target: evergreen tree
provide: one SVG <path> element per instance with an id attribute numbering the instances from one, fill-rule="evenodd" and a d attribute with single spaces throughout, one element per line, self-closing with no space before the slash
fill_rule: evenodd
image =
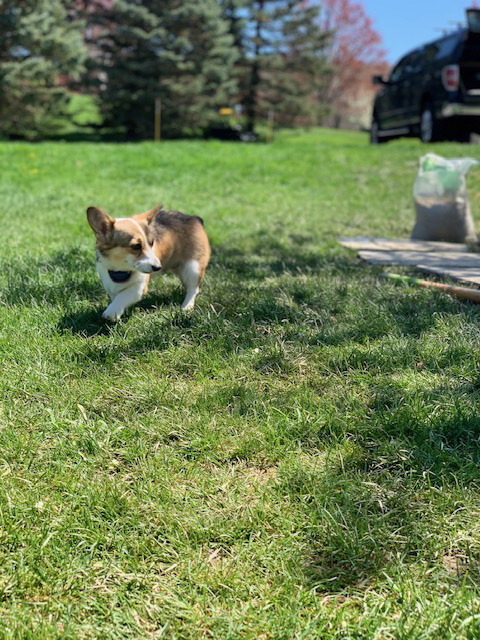
<path id="1" fill-rule="evenodd" d="M 62 0 L 0 0 L 0 131 L 2 135 L 9 136 L 33 137 L 54 131 L 59 117 L 64 116 L 69 97 L 67 83 L 78 78 L 85 55 L 81 23 L 71 19 Z"/>
<path id="2" fill-rule="evenodd" d="M 247 119 L 247 128 L 253 131 L 257 117 L 265 117 L 268 111 L 273 110 L 277 121 L 289 127 L 308 116 L 311 123 L 323 109 L 318 96 L 329 74 L 329 68 L 326 62 L 326 48 L 330 35 L 320 26 L 318 6 L 309 6 L 304 0 L 220 0 L 225 16 L 229 19 L 232 33 L 238 32 L 243 19 L 242 38 L 236 38 L 242 54 L 239 69 L 242 99 Z"/>
<path id="3" fill-rule="evenodd" d="M 162 135 L 172 136 L 204 126 L 217 108 L 235 94 L 236 86 L 233 70 L 236 55 L 228 29 L 216 0 L 119 0 L 107 6 L 105 0 L 94 0 L 85 3 L 92 41 L 92 59 L 90 77 L 96 84 L 106 125 L 122 127 L 130 138 L 152 138 L 155 99 L 160 98 L 162 107 Z"/>
<path id="4" fill-rule="evenodd" d="M 237 48 L 238 52 L 238 56 L 240 56 L 240 52 L 243 48 L 243 44 L 245 23 L 245 19 L 241 15 L 241 10 L 245 3 L 245 0 L 218 0 L 221 10 L 223 18 L 227 21 L 229 31 L 233 38 L 233 46 Z"/>

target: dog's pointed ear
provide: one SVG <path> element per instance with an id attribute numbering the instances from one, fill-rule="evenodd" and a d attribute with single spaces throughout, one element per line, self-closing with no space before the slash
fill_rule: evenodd
<path id="1" fill-rule="evenodd" d="M 88 222 L 96 236 L 104 241 L 113 228 L 114 223 L 114 219 L 104 211 L 96 207 L 92 206 L 87 209 L 87 216 Z"/>
<path id="2" fill-rule="evenodd" d="M 150 225 L 155 219 L 157 213 L 163 209 L 163 204 L 161 204 L 149 210 L 143 214 L 148 225 Z"/>

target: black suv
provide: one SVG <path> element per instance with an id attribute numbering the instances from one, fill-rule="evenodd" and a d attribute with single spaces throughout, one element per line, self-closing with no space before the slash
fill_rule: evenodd
<path id="1" fill-rule="evenodd" d="M 403 57 L 393 69 L 388 80 L 378 76 L 373 77 L 374 83 L 383 85 L 374 100 L 371 130 L 371 143 L 380 143 L 390 138 L 408 135 L 419 135 L 422 141 L 429 142 L 449 138 L 467 142 L 471 132 L 480 132 L 480 9 L 467 9 L 468 26 L 416 49 Z"/>

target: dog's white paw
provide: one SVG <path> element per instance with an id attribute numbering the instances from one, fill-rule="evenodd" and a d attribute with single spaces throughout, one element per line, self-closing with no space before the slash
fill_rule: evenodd
<path id="1" fill-rule="evenodd" d="M 119 320 L 123 314 L 123 310 L 120 310 L 115 308 L 111 308 L 111 306 L 110 306 L 103 312 L 102 317 L 106 320 L 107 320 L 111 322 L 115 322 Z"/>

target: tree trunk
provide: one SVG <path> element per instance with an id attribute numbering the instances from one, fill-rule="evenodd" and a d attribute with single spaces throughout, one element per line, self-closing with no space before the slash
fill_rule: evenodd
<path id="1" fill-rule="evenodd" d="M 254 58 L 252 63 L 249 89 L 245 100 L 247 120 L 246 130 L 253 132 L 255 126 L 257 102 L 257 92 L 260 81 L 260 75 L 259 56 L 261 49 L 261 13 L 263 10 L 264 0 L 259 0 L 258 3 L 259 15 L 256 22 L 255 33 Z"/>

